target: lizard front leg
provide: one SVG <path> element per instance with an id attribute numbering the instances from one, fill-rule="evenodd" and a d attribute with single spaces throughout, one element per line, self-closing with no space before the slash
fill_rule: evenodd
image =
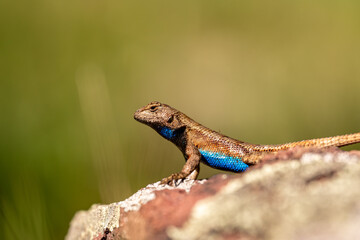
<path id="1" fill-rule="evenodd" d="M 194 147 L 189 147 L 187 151 L 186 150 L 188 156 L 189 156 L 185 164 L 182 169 L 180 173 L 175 173 L 166 178 L 162 179 L 161 184 L 167 184 L 171 185 L 172 182 L 177 180 L 179 179 L 183 179 L 188 178 L 194 180 L 196 179 L 199 173 L 200 169 L 200 163 L 201 155 L 199 151 Z"/>

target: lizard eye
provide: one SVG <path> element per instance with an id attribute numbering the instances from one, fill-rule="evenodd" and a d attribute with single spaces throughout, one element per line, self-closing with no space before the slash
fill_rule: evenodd
<path id="1" fill-rule="evenodd" d="M 150 109 L 151 112 L 155 112 L 156 111 L 158 106 L 151 106 Z"/>

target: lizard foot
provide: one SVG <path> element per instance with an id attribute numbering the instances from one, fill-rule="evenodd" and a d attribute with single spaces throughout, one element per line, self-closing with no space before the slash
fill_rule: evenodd
<path id="1" fill-rule="evenodd" d="M 168 177 L 164 178 L 161 180 L 161 184 L 167 184 L 171 186 L 174 186 L 176 184 L 176 180 L 182 179 L 180 180 L 182 180 L 186 178 L 186 174 L 181 172 L 179 173 L 175 173 L 171 175 Z"/>

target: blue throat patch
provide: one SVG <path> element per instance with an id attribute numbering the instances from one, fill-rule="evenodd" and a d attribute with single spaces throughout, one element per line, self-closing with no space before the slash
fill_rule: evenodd
<path id="1" fill-rule="evenodd" d="M 169 129 L 171 128 L 163 127 L 161 128 L 159 133 L 164 137 L 167 139 L 171 139 L 175 137 L 176 135 L 175 130 Z"/>
<path id="2" fill-rule="evenodd" d="M 205 163 L 212 167 L 235 172 L 241 172 L 246 170 L 249 166 L 242 161 L 241 162 L 241 158 L 238 158 L 226 155 L 221 153 L 208 151 L 200 149 L 199 150 L 201 154 L 205 160 Z"/>

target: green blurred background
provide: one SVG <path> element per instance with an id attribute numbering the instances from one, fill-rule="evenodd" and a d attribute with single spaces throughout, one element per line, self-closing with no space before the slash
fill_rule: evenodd
<path id="1" fill-rule="evenodd" d="M 0 5 L 0 88 L 1 108 L 0 127 L 1 133 L 0 154 L 0 239 L 64 239 L 71 219 L 76 211 L 89 208 L 94 203 L 108 203 L 122 200 L 143 187 L 181 169 L 184 161 L 180 152 L 151 129 L 133 120 L 133 111 L 153 100 L 162 101 L 175 107 L 207 126 L 238 139 L 255 143 L 272 144 L 360 131 L 360 2 L 355 0 L 329 1 L 163 1 L 75 0 L 69 1 L 41 0 L 25 1 L 1 0 Z M 203 166 L 200 177 L 205 178 L 220 172 Z M 360 149 L 359 144 L 345 149 Z"/>

